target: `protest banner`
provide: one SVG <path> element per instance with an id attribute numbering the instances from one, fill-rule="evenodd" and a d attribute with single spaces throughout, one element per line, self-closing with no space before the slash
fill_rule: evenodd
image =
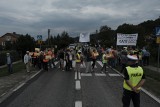
<path id="1" fill-rule="evenodd" d="M 117 33 L 117 45 L 123 45 L 132 46 L 136 46 L 137 42 L 138 34 L 125 34 Z"/>
<path id="2" fill-rule="evenodd" d="M 90 42 L 90 33 L 87 33 L 83 34 L 81 33 L 79 38 L 79 42 Z"/>

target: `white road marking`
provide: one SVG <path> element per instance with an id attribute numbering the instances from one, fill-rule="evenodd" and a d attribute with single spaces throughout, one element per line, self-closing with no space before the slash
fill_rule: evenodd
<path id="1" fill-rule="evenodd" d="M 97 61 L 97 63 L 99 63 L 101 67 L 103 67 L 103 63 L 101 61 Z M 106 68 L 109 68 L 107 65 Z"/>
<path id="2" fill-rule="evenodd" d="M 124 75 L 120 73 L 120 72 L 113 68 L 113 70 L 119 74 L 120 76 L 124 77 Z"/>
<path id="3" fill-rule="evenodd" d="M 79 81 L 81 78 L 81 74 L 82 73 L 78 72 Z"/>
<path id="4" fill-rule="evenodd" d="M 34 78 L 35 76 L 39 74 L 42 70 L 41 68 L 41 70 L 37 72 L 37 73 L 30 77 L 30 79 Z"/>
<path id="5" fill-rule="evenodd" d="M 75 86 L 76 90 L 80 90 L 81 88 L 80 81 L 78 80 L 74 81 L 76 82 L 76 88 Z"/>
<path id="6" fill-rule="evenodd" d="M 159 103 L 160 103 L 160 99 L 153 95 L 149 92 L 146 90 L 142 88 L 141 89 L 142 91 L 152 98 Z"/>
<path id="7" fill-rule="evenodd" d="M 114 74 L 108 73 L 110 77 L 111 75 L 112 77 L 115 76 L 121 76 L 118 74 Z"/>
<path id="8" fill-rule="evenodd" d="M 58 61 L 54 62 L 55 64 L 56 66 L 58 63 Z"/>
<path id="9" fill-rule="evenodd" d="M 93 63 L 91 60 L 91 67 Z M 96 64 L 94 68 L 97 68 Z"/>
<path id="10" fill-rule="evenodd" d="M 103 65 L 101 61 L 96 61 L 100 64 L 101 68 Z"/>
<path id="11" fill-rule="evenodd" d="M 92 76 L 92 74 L 90 73 L 81 73 L 81 76 Z"/>
<path id="12" fill-rule="evenodd" d="M 80 68 L 86 68 L 86 67 L 85 63 L 84 63 L 80 65 Z"/>
<path id="13" fill-rule="evenodd" d="M 75 72 L 75 80 L 77 80 L 77 72 Z"/>
<path id="14" fill-rule="evenodd" d="M 102 73 L 95 73 L 95 76 L 106 76 L 106 74 Z"/>
<path id="15" fill-rule="evenodd" d="M 142 88 L 142 91 L 152 98 L 159 103 L 160 103 L 160 99 L 153 95 L 149 92 L 146 90 Z M 120 73 L 120 72 L 113 68 L 114 71 L 118 73 L 119 74 L 109 74 L 109 76 L 120 76 L 124 77 L 124 75 Z M 102 66 L 100 62 L 101 61 L 97 61 L 101 66 Z"/>
<path id="16" fill-rule="evenodd" d="M 18 87 L 13 90 L 13 92 L 14 92 L 21 88 L 25 83 L 23 83 L 18 86 Z"/>
<path id="17" fill-rule="evenodd" d="M 82 101 L 76 101 L 75 103 L 75 107 L 82 107 Z"/>
<path id="18" fill-rule="evenodd" d="M 160 99 L 153 95 L 149 92 L 143 88 L 141 88 L 142 91 L 153 99 L 159 103 L 160 103 Z M 112 69 L 120 75 L 120 76 L 124 77 L 124 75 L 120 73 L 120 72 L 115 69 Z"/>
<path id="19" fill-rule="evenodd" d="M 3 93 L 0 97 L 4 96 L 6 93 Z"/>

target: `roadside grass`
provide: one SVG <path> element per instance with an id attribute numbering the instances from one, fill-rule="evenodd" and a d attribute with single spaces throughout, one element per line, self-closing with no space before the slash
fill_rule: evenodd
<path id="1" fill-rule="evenodd" d="M 24 70 L 25 68 L 25 66 L 23 62 L 20 62 L 16 64 L 13 64 L 13 73 L 20 72 Z M 2 68 L 0 68 L 0 77 L 11 75 L 8 73 L 8 68 L 6 67 Z"/>
<path id="2" fill-rule="evenodd" d="M 151 69 L 143 68 L 144 71 L 146 76 L 146 81 L 143 87 L 156 96 L 160 98 L 160 90 L 159 92 L 160 88 L 160 73 L 155 71 L 149 70 Z M 119 72 L 121 68 L 122 67 L 118 66 L 116 68 Z"/>

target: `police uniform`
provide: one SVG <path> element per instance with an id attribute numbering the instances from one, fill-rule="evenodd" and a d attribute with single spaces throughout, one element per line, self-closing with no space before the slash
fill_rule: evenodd
<path id="1" fill-rule="evenodd" d="M 123 90 L 123 98 L 122 96 L 123 107 L 129 107 L 131 99 L 132 99 L 134 107 L 140 107 L 140 91 L 141 87 L 144 83 L 145 79 L 145 75 L 143 70 L 142 67 L 141 67 L 136 64 L 138 62 L 135 62 L 139 59 L 135 56 L 127 55 L 129 62 L 130 60 L 130 65 L 125 68 L 124 75 Z"/>

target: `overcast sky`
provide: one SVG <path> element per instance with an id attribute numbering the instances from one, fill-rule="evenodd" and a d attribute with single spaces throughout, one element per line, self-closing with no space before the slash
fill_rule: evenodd
<path id="1" fill-rule="evenodd" d="M 0 0 L 0 36 L 1 36 L 8 32 L 15 32 L 19 34 L 25 34 L 27 33 L 35 37 L 38 35 L 43 35 L 43 39 L 47 37 L 47 30 L 51 28 L 51 34 L 56 35 L 62 31 L 66 31 L 72 36 L 79 36 L 74 34 L 76 34 L 89 32 L 92 33 L 99 29 L 102 25 L 107 25 L 113 29 L 116 29 L 120 25 L 124 23 L 134 24 L 138 24 L 144 21 L 157 19 L 160 15 L 160 0 Z"/>

